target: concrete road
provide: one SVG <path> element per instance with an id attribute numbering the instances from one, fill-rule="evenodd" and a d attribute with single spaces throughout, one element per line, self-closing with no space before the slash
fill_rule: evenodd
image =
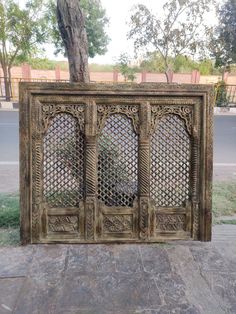
<path id="1" fill-rule="evenodd" d="M 19 117 L 19 113 L 16 111 L 9 112 L 5 111 L 0 111 L 0 163 L 5 162 L 18 162 L 19 158 L 19 125 L 18 121 Z"/>
<path id="2" fill-rule="evenodd" d="M 221 115 L 219 116 L 215 116 L 214 137 L 214 178 L 217 180 L 232 179 L 236 179 L 236 115 L 226 116 L 228 115 Z M 0 173 L 2 178 L 6 178 L 9 182 L 7 185 L 5 180 L 0 180 L 0 191 L 4 191 L 9 189 L 9 186 L 14 186 L 18 184 L 19 140 L 19 127 L 18 120 L 19 114 L 17 111 L 11 112 L 0 111 Z"/>

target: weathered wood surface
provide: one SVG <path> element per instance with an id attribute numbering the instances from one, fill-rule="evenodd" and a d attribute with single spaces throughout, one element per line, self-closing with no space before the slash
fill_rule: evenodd
<path id="1" fill-rule="evenodd" d="M 21 237 L 23 243 L 51 243 L 55 242 L 76 243 L 123 242 L 153 242 L 183 239 L 191 239 L 205 241 L 211 240 L 211 196 L 212 174 L 213 90 L 211 86 L 197 85 L 151 84 L 120 84 L 114 85 L 96 84 L 22 83 L 20 87 L 21 187 Z"/>

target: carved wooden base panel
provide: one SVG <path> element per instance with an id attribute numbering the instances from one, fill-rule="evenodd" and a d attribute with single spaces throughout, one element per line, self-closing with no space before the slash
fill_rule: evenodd
<path id="1" fill-rule="evenodd" d="M 20 134 L 21 220 L 21 233 L 22 243 L 92 243 L 115 242 L 153 242 L 183 239 L 209 241 L 211 237 L 211 207 L 213 91 L 211 86 L 193 85 L 151 84 L 129 85 L 79 84 L 21 83 L 20 88 Z"/>

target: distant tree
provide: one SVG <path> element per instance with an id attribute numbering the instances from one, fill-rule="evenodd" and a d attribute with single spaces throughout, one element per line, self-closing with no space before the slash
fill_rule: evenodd
<path id="1" fill-rule="evenodd" d="M 100 0 L 76 0 L 75 3 L 79 3 L 80 7 L 84 14 L 86 31 L 87 32 L 88 46 L 89 57 L 93 58 L 96 55 L 104 55 L 107 51 L 107 46 L 110 40 L 109 36 L 107 34 L 105 29 L 109 22 L 109 20 L 106 15 L 106 10 L 102 6 Z M 48 0 L 48 21 L 50 24 L 52 35 L 52 39 L 56 49 L 55 52 L 56 54 L 60 53 L 65 54 L 65 46 L 60 34 L 57 23 L 56 4 L 56 0 Z"/>
<path id="2" fill-rule="evenodd" d="M 213 70 L 214 69 L 212 60 L 208 59 L 201 60 L 199 61 L 195 61 L 188 56 L 184 55 L 179 55 L 174 58 L 175 57 L 169 57 L 168 60 L 168 64 L 170 65 L 174 72 L 181 73 L 188 73 L 194 70 L 199 70 L 199 72 L 203 75 L 207 75 L 212 74 Z M 145 57 L 140 66 L 142 70 L 145 70 L 151 72 L 164 72 L 165 70 L 165 64 L 160 54 L 156 52 L 152 53 L 148 53 Z"/>
<path id="3" fill-rule="evenodd" d="M 46 41 L 48 37 L 48 29 L 43 9 L 39 11 L 39 7 L 43 7 L 44 0 L 28 0 L 23 9 L 17 4 L 17 1 L 11 0 L 0 0 L 0 62 L 4 76 L 5 94 L 7 100 L 10 100 L 11 94 L 11 69 L 16 59 L 21 60 L 23 63 L 30 55 L 34 55 L 38 51 L 37 47 L 42 43 Z"/>
<path id="4" fill-rule="evenodd" d="M 215 29 L 212 38 L 211 44 L 211 48 L 212 54 L 215 59 L 215 66 L 222 69 L 222 75 L 224 75 L 225 70 L 229 69 L 231 63 L 236 63 L 236 0 L 227 0 L 218 10 L 219 23 Z"/>
<path id="5" fill-rule="evenodd" d="M 128 54 L 124 53 L 122 53 L 118 58 L 116 65 L 116 67 L 121 73 L 124 77 L 125 81 L 134 81 L 136 77 L 135 73 L 137 72 L 136 68 L 130 66 L 130 62 L 131 60 Z"/>
<path id="6" fill-rule="evenodd" d="M 204 23 L 204 14 L 209 11 L 215 0 L 168 0 L 164 5 L 162 15 L 159 17 L 154 15 L 145 5 L 139 4 L 134 7 L 130 22 L 130 29 L 127 37 L 134 40 L 134 46 L 136 51 L 144 50 L 147 51 L 157 51 L 163 61 L 165 73 L 168 81 L 168 71 L 173 68 L 169 57 L 175 58 L 179 55 L 188 55 L 198 53 L 198 54 L 202 53 L 205 46 L 205 39 L 202 33 L 208 33 L 209 29 Z"/>

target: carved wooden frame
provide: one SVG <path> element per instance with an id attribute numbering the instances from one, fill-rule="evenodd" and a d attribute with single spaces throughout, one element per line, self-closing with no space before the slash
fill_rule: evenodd
<path id="1" fill-rule="evenodd" d="M 173 239 L 191 239 L 205 241 L 211 241 L 211 220 L 213 132 L 213 106 L 214 98 L 212 86 L 204 85 L 148 84 L 118 84 L 114 85 L 98 84 L 23 83 L 22 83 L 20 87 L 20 196 L 21 218 L 21 237 L 22 243 L 50 243 L 54 242 L 75 243 L 132 242 L 152 242 L 165 241 Z M 75 236 L 73 234 L 53 236 L 47 233 L 48 217 L 48 210 L 42 195 L 42 160 L 43 156 L 42 139 L 50 123 L 50 119 L 58 113 L 69 113 L 79 121 L 82 131 L 85 135 L 86 147 L 85 160 L 85 199 L 80 202 L 79 208 L 72 208 L 68 211 L 59 209 L 59 215 L 77 216 L 79 223 L 79 234 Z M 159 118 L 167 114 L 174 114 L 179 116 L 184 122 L 191 139 L 191 199 L 186 202 L 185 208 L 158 208 L 158 213 L 168 215 L 169 220 L 177 213 L 186 217 L 186 227 L 184 232 L 156 232 L 156 211 L 150 198 L 150 137 Z M 97 198 L 97 138 L 108 116 L 117 113 L 122 113 L 130 119 L 134 130 L 138 135 L 139 156 L 138 161 L 138 198 L 133 208 L 128 211 L 118 208 L 107 208 Z M 102 211 L 108 214 L 121 213 L 130 216 L 127 223 L 132 220 L 132 232 L 126 231 L 114 235 L 103 231 Z M 70 224 L 76 220 L 68 218 Z"/>

